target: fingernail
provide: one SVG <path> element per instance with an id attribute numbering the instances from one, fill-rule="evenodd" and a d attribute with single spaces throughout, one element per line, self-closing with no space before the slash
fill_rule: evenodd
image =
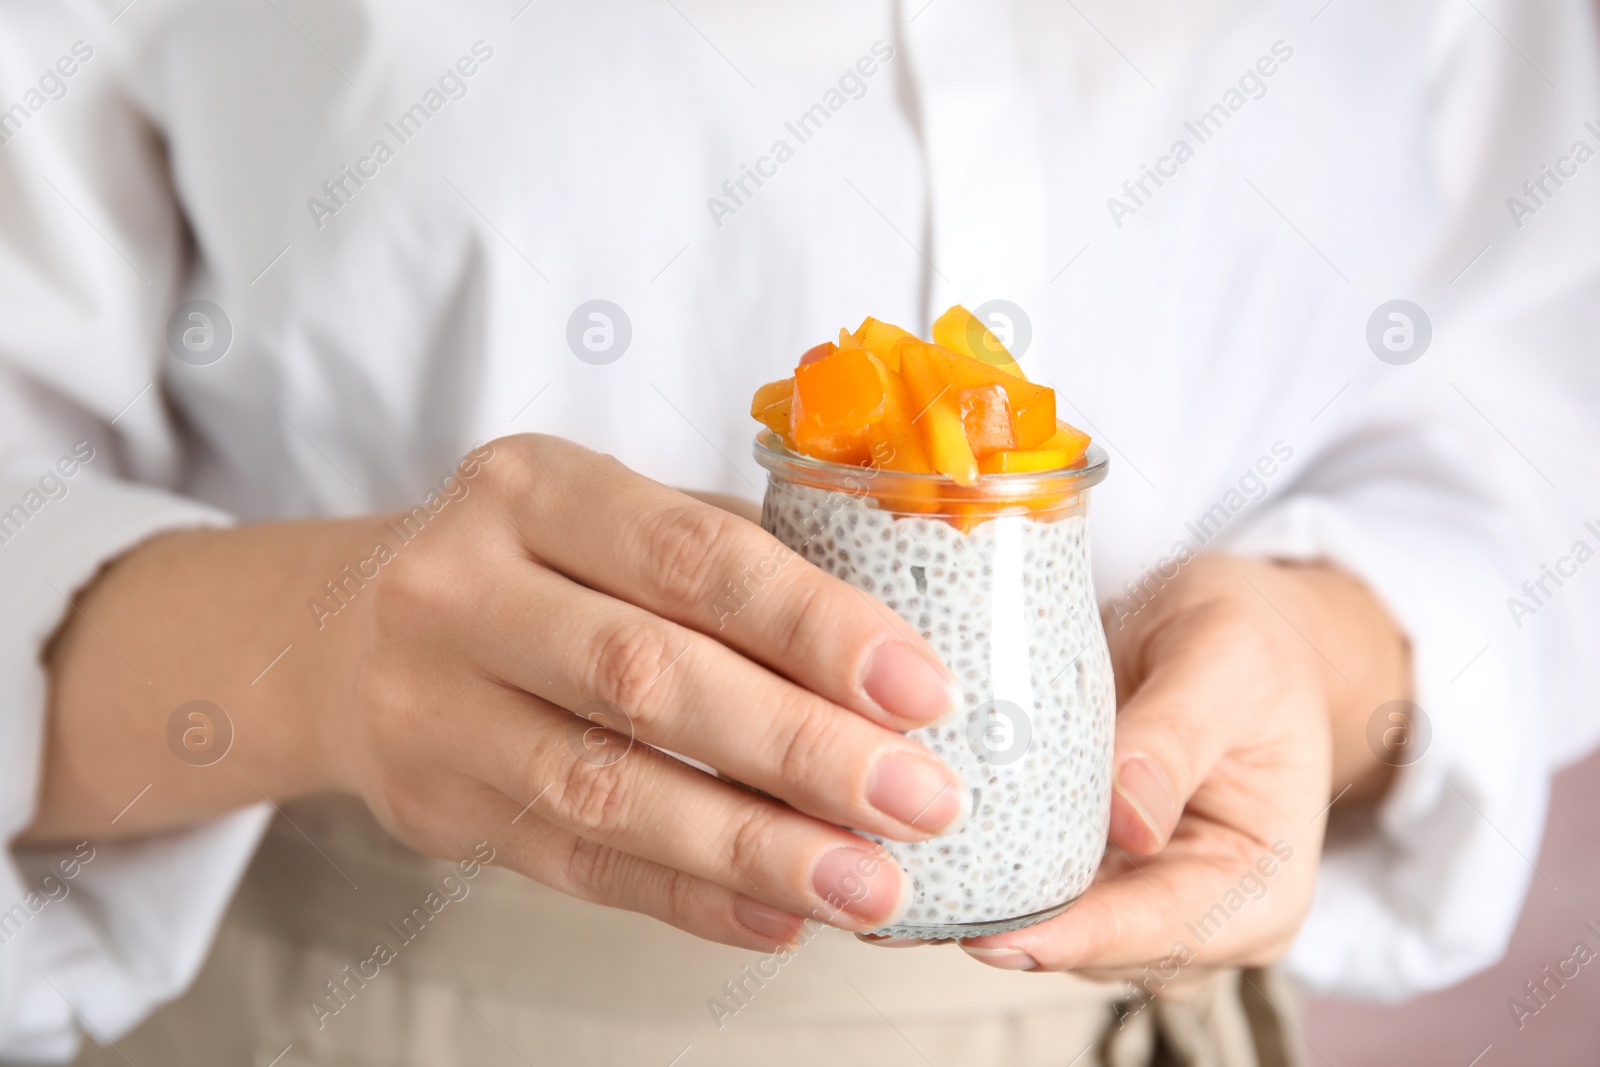
<path id="1" fill-rule="evenodd" d="M 908 719 L 931 724 L 953 716 L 960 706 L 962 694 L 959 685 L 947 676 L 921 652 L 905 642 L 891 639 L 880 644 L 871 654 L 862 682 L 863 689 L 869 697 L 886 710 Z"/>
<path id="2" fill-rule="evenodd" d="M 1001 969 L 1021 971 L 1030 971 L 1038 968 L 1038 963 L 1032 956 L 1025 952 L 1013 949 L 985 948 L 974 947 L 963 944 L 961 949 L 976 959 L 988 965 Z"/>
<path id="3" fill-rule="evenodd" d="M 908 911 L 912 895 L 911 880 L 880 854 L 850 847 L 839 847 L 826 852 L 819 859 L 813 873 L 813 889 L 828 905 L 876 928 L 893 924 Z"/>
<path id="4" fill-rule="evenodd" d="M 953 772 L 933 758 L 906 751 L 891 751 L 878 760 L 871 771 L 867 785 L 867 799 L 879 812 L 928 833 L 945 834 L 957 831 L 967 822 L 972 801 L 970 791 Z"/>
<path id="5" fill-rule="evenodd" d="M 854 935 L 858 940 L 876 947 L 887 948 L 901 948 L 920 947 L 938 943 L 919 938 L 878 935 L 867 933 L 859 933 Z"/>
<path id="6" fill-rule="evenodd" d="M 1163 837 L 1176 820 L 1176 798 L 1172 787 L 1164 771 L 1153 760 L 1135 755 L 1123 762 L 1116 774 L 1115 789 L 1134 810 L 1158 840 Z"/>
<path id="7" fill-rule="evenodd" d="M 791 945 L 797 938 L 803 921 L 801 917 L 769 906 L 747 897 L 740 896 L 735 898 L 733 909 L 738 921 L 753 932 L 772 939 L 780 945 Z"/>

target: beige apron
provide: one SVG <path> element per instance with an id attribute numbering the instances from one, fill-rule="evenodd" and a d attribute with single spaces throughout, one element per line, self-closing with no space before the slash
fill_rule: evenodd
<path id="1" fill-rule="evenodd" d="M 1223 1067 L 1289 1067 L 1303 1062 L 1295 1032 L 1297 1000 L 1272 972 L 1220 975 L 1184 1002 L 1159 1001 L 1129 1015 L 1123 990 L 1067 976 L 1006 972 L 978 965 L 952 946 L 883 950 L 826 928 L 782 959 L 706 943 L 642 916 L 582 904 L 502 870 L 423 859 L 388 837 L 354 801 L 323 799 L 291 805 L 270 827 L 193 988 L 110 1049 L 87 1046 L 79 1065 L 156 1067 L 413 1067 L 636 1065 L 662 1067 L 921 1064 L 957 1067 L 1142 1067 L 1151 1063 Z"/>

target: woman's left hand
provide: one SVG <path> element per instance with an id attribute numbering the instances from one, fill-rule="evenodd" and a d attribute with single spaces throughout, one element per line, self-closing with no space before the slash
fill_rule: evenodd
<path id="1" fill-rule="evenodd" d="M 1217 968 L 1266 965 L 1285 954 L 1310 907 L 1330 799 L 1343 791 L 1343 803 L 1370 802 L 1386 789 L 1389 765 L 1366 741 L 1366 720 L 1381 703 L 1409 693 L 1409 658 L 1405 639 L 1367 588 L 1332 566 L 1283 564 L 1210 554 L 1197 557 L 1131 616 L 1105 619 L 1119 693 L 1109 851 L 1093 885 L 1068 912 L 1031 928 L 962 942 L 964 950 L 986 964 L 1004 969 L 1079 972 L 1091 977 L 1134 980 L 1153 993 L 1182 977 L 1184 984 Z"/>

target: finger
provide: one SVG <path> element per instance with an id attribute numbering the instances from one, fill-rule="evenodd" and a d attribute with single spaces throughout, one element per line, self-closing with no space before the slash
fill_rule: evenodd
<path id="1" fill-rule="evenodd" d="M 591 725 L 533 696 L 498 686 L 496 693 L 474 702 L 474 715 L 451 738 L 455 765 L 472 767 L 484 782 L 529 806 L 529 812 L 587 841 L 702 878 L 788 912 L 818 916 L 850 931 L 872 930 L 893 922 L 909 907 L 911 883 L 880 846 L 840 828 L 802 814 L 768 798 L 734 787 L 639 742 L 629 747 L 622 737 L 599 764 L 585 759 L 583 733 Z"/>
<path id="2" fill-rule="evenodd" d="M 758 527 L 631 472 L 612 459 L 554 438 L 538 438 L 530 448 L 542 468 L 536 480 L 507 494 L 515 502 L 529 551 L 548 565 L 578 581 L 718 639 L 832 701 L 895 729 L 909 729 L 953 715 L 960 705 L 960 689 L 929 646 L 912 627 L 878 601 L 810 565 Z"/>
<path id="3" fill-rule="evenodd" d="M 854 935 L 861 942 L 877 947 L 894 949 L 918 947 L 948 943 L 944 941 L 919 938 L 870 934 L 863 933 Z"/>
<path id="4" fill-rule="evenodd" d="M 920 840 L 961 826 L 971 807 L 971 793 L 962 780 L 919 743 L 873 723 L 769 671 L 708 637 L 539 568 L 520 568 L 484 594 L 483 610 L 504 634 L 514 634 L 531 649 L 544 649 L 543 666 L 469 617 L 460 632 L 478 638 L 468 653 L 493 675 L 568 708 L 582 709 L 596 702 L 622 710 L 634 735 L 653 746 L 688 755 L 827 821 L 902 840 Z"/>
<path id="5" fill-rule="evenodd" d="M 481 823 L 498 828 L 490 834 L 497 853 L 493 862 L 580 900 L 648 915 L 702 938 L 755 951 L 772 952 L 794 944 L 802 936 L 804 917 L 777 909 L 714 882 L 586 840 L 522 810 L 516 802 L 479 782 L 463 782 L 474 795 L 471 807 L 482 813 Z"/>
<path id="6" fill-rule="evenodd" d="M 1131 863 L 1109 878 L 1093 885 L 1068 911 L 1048 921 L 1026 929 L 963 942 L 963 948 L 981 962 L 1002 969 L 1028 970 L 1119 971 L 1170 960 L 1185 968 L 1223 962 L 1234 966 L 1266 964 L 1285 949 L 1308 905 L 1313 878 L 1294 864 L 1315 861 L 1296 858 L 1309 846 L 1281 839 L 1265 844 L 1229 833 L 1221 839 L 1211 827 L 1185 827 L 1159 857 L 1136 866 Z"/>
<path id="7" fill-rule="evenodd" d="M 1165 846 L 1188 802 L 1216 763 L 1238 743 L 1265 744 L 1272 740 L 1262 734 L 1278 716 L 1264 714 L 1287 697 L 1271 656 L 1254 654 L 1243 631 L 1193 626 L 1184 633 L 1174 633 L 1146 652 L 1145 670 L 1136 690 L 1117 715 L 1113 763 L 1113 791 L 1109 835 L 1112 842 L 1137 855 L 1153 855 Z"/>

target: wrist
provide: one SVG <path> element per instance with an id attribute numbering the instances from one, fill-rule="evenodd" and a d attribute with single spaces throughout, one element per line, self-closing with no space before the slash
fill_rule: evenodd
<path id="1" fill-rule="evenodd" d="M 1271 562 L 1298 591 L 1293 608 L 1284 608 L 1286 616 L 1302 633 L 1313 650 L 1325 697 L 1332 748 L 1331 791 L 1345 804 L 1377 803 L 1388 790 L 1397 761 L 1384 730 L 1373 736 L 1368 725 L 1386 702 L 1410 699 L 1413 693 L 1409 642 L 1385 606 L 1362 581 L 1336 565 L 1328 562 Z"/>
<path id="2" fill-rule="evenodd" d="M 372 643 L 379 589 L 388 568 L 374 556 L 378 543 L 392 544 L 394 539 L 387 531 L 389 514 L 328 523 L 318 549 L 300 572 L 294 587 L 285 591 L 285 599 L 293 602 L 295 625 L 287 640 L 293 647 L 276 670 L 286 668 L 278 682 L 275 712 L 286 718 L 288 747 L 276 759 L 291 774 L 283 783 L 292 797 L 321 792 L 362 794 L 362 739 L 355 713 L 366 651 Z"/>

